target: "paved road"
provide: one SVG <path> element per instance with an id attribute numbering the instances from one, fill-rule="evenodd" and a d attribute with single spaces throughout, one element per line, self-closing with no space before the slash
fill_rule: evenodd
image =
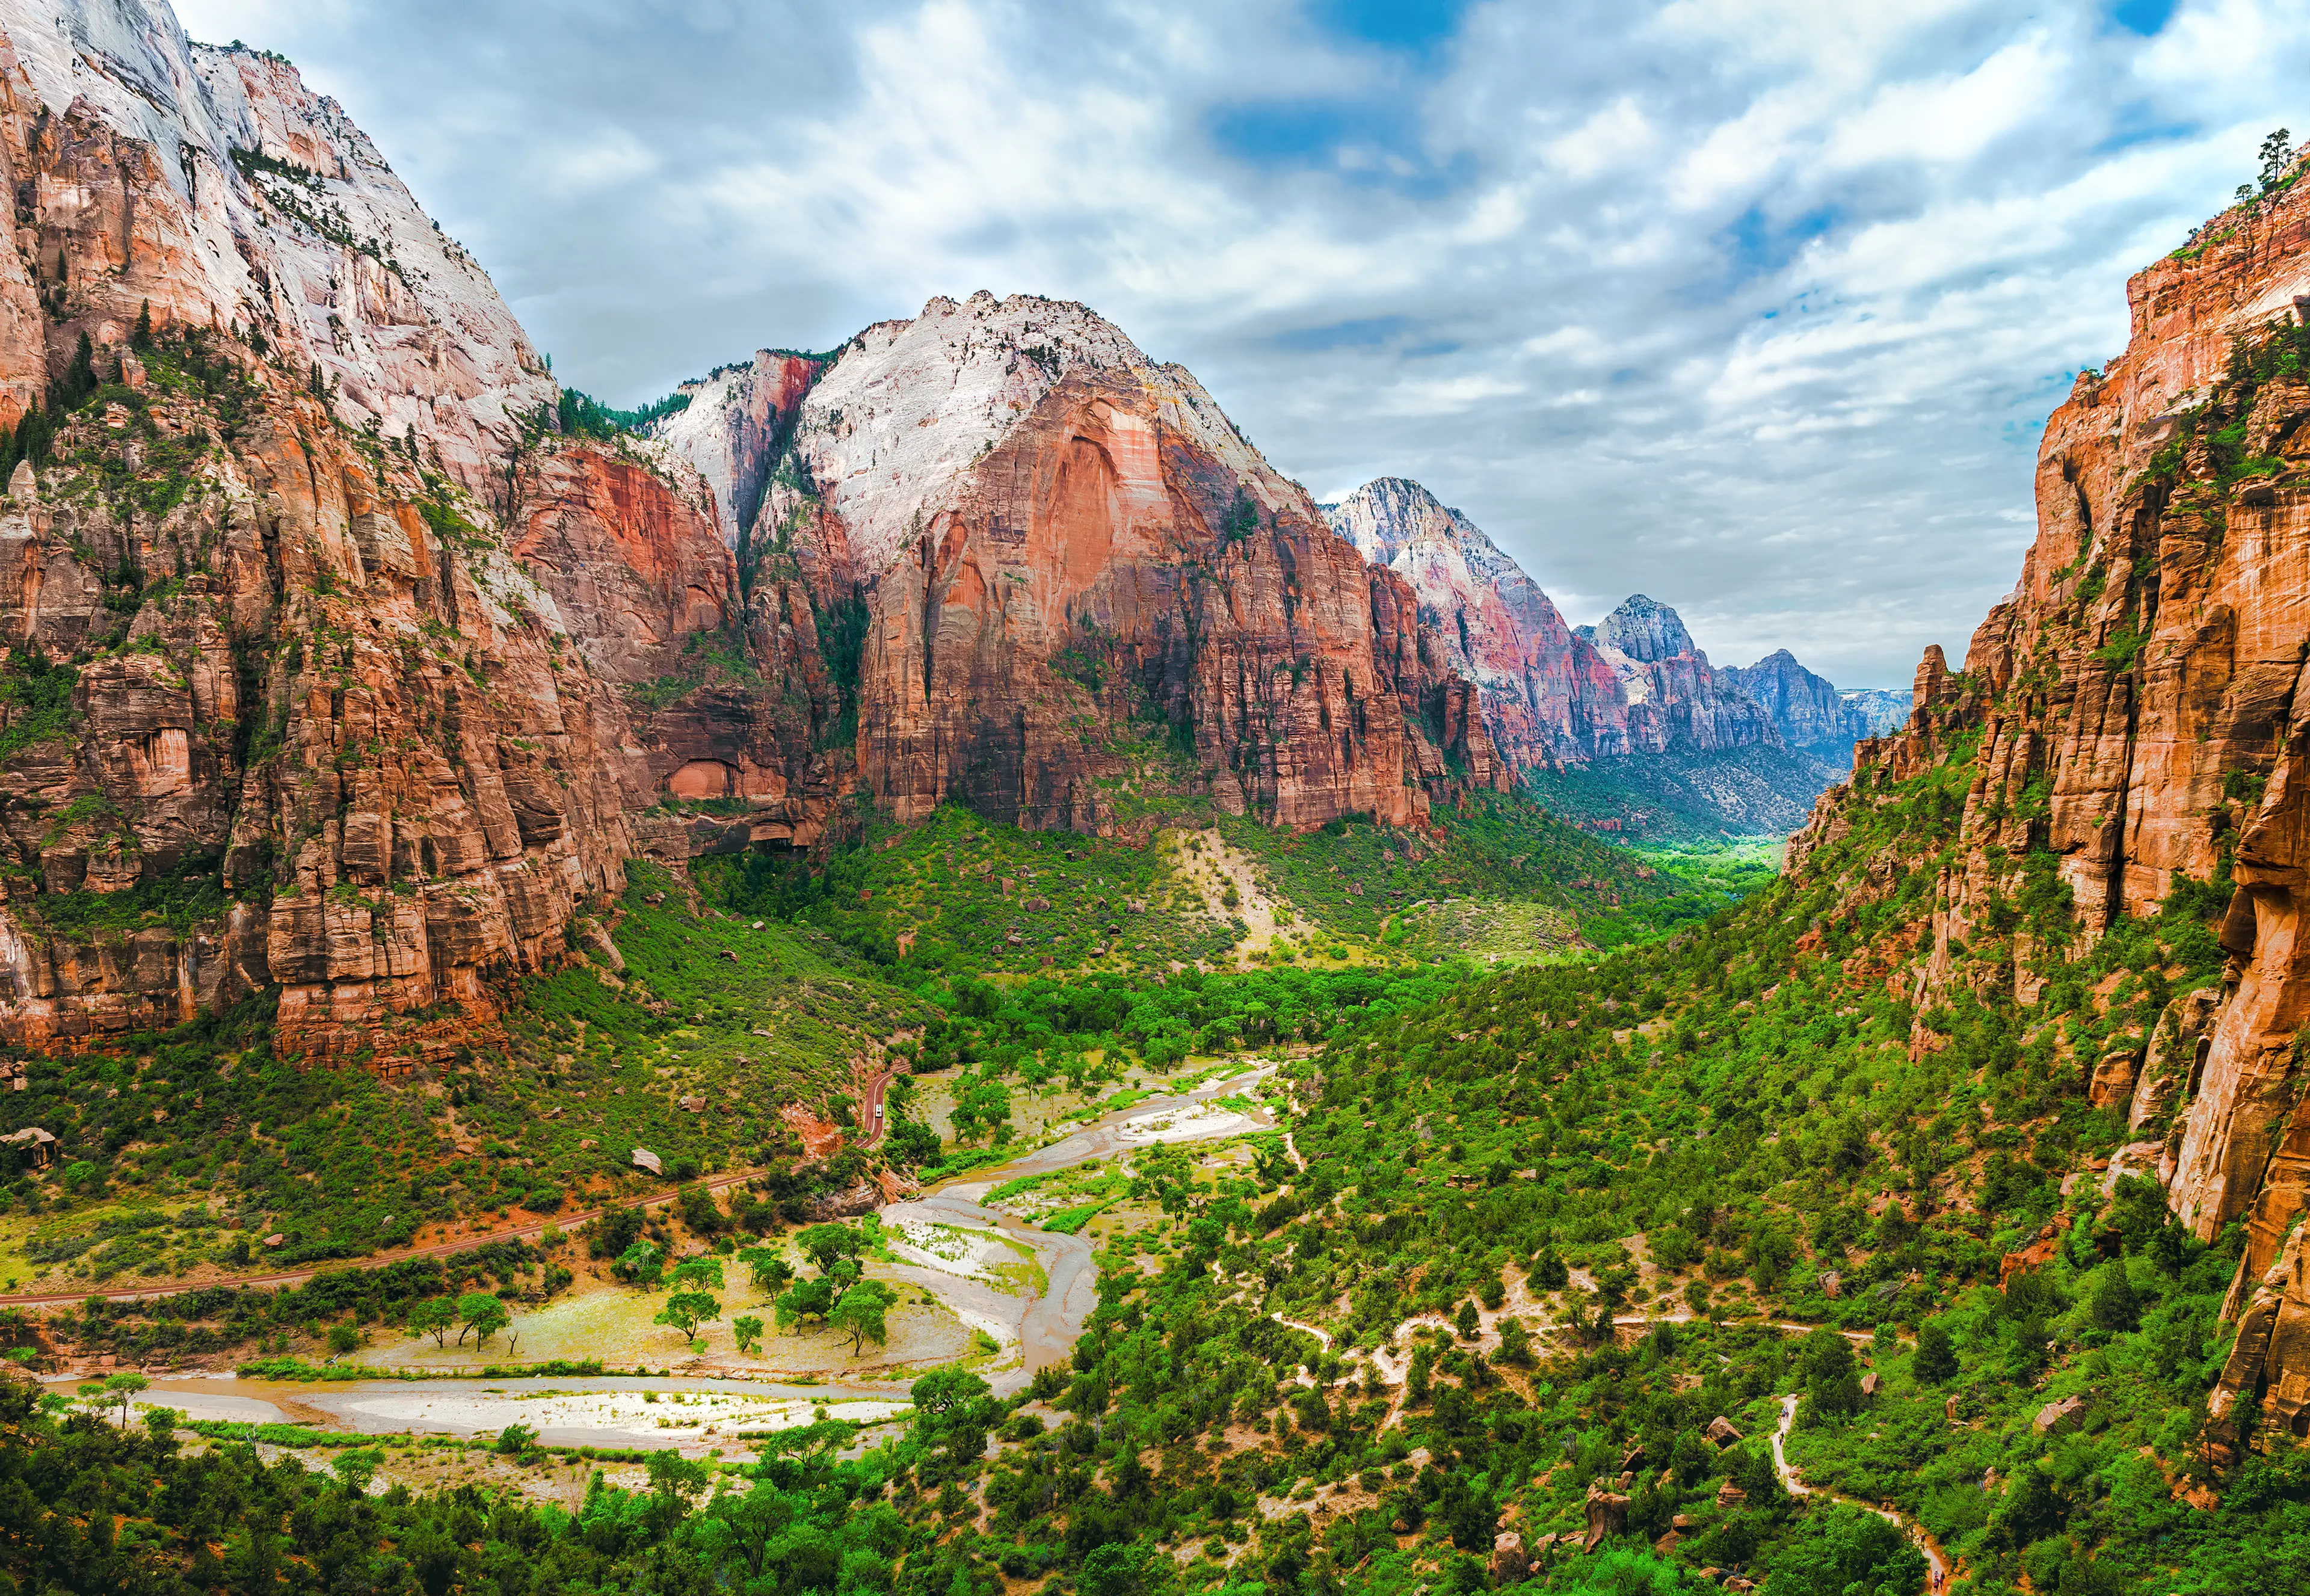
<path id="1" fill-rule="evenodd" d="M 879 1145 L 885 1136 L 887 1127 L 883 1115 L 885 1096 L 890 1083 L 911 1066 L 902 1059 L 875 1077 L 859 1106 L 859 1123 L 867 1132 L 862 1146 L 870 1148 Z"/>

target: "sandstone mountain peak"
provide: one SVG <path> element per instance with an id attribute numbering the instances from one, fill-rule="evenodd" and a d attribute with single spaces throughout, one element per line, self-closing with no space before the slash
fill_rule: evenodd
<path id="1" fill-rule="evenodd" d="M 927 524 L 960 507 L 968 474 L 1063 385 L 1104 386 L 1128 395 L 1151 426 L 1187 441 L 1236 475 L 1264 513 L 1279 512 L 1304 495 L 1271 470 L 1194 377 L 1182 368 L 1153 362 L 1112 324 L 1080 303 L 1017 294 L 1000 299 L 984 290 L 961 301 L 934 297 L 914 319 L 878 322 L 850 339 L 804 398 L 795 424 L 795 485 L 774 494 L 773 516 L 785 517 L 815 492 L 843 522 L 849 570 L 861 581 L 879 577 Z M 1158 435 L 1150 430 L 1141 442 L 1153 447 Z"/>
<path id="2" fill-rule="evenodd" d="M 190 43 L 169 7 L 142 0 L 13 0 L 0 11 L 9 46 L 0 63 L 7 114 L 48 113 L 58 159 L 90 181 L 82 202 L 42 251 L 89 256 L 99 344 L 117 343 L 147 301 L 159 323 L 248 329 L 315 377 L 343 420 L 399 439 L 415 431 L 444 467 L 476 489 L 492 480 L 525 416 L 553 399 L 557 388 L 481 266 L 430 221 L 371 143 L 334 101 L 309 91 L 293 66 L 274 56 Z M 0 416 L 12 420 L 42 386 L 44 373 L 20 364 L 0 369 Z M 36 265 L 0 256 L 0 301 L 24 303 Z"/>
<path id="3" fill-rule="evenodd" d="M 1628 597 L 1594 628 L 1593 639 L 1640 663 L 1654 663 L 1692 655 L 1705 661 L 1675 609 L 1638 593 Z"/>
<path id="4" fill-rule="evenodd" d="M 1783 647 L 1748 667 L 1723 667 L 1717 674 L 1737 686 L 1767 712 L 1783 741 L 1793 747 L 1813 749 L 1841 766 L 1850 760 L 1853 745 L 1862 738 L 1880 734 L 1885 728 L 1883 712 L 1873 700 L 1843 693 L 1826 679 L 1805 668 L 1788 649 Z"/>

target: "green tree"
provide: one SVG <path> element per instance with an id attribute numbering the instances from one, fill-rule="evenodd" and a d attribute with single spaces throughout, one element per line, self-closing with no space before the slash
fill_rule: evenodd
<path id="1" fill-rule="evenodd" d="M 462 1326 L 457 1339 L 461 1346 L 467 1331 L 474 1335 L 477 1350 L 485 1345 L 490 1337 L 505 1328 L 510 1322 L 510 1314 L 504 1303 L 493 1294 L 475 1292 L 463 1295 L 459 1299 L 457 1312 Z"/>
<path id="2" fill-rule="evenodd" d="M 680 1329 L 686 1339 L 694 1339 L 698 1324 L 719 1319 L 723 1305 L 708 1293 L 692 1291 L 677 1291 L 669 1297 L 654 1323 Z"/>
<path id="3" fill-rule="evenodd" d="M 743 1354 L 751 1355 L 758 1349 L 764 1332 L 764 1323 L 759 1315 L 740 1315 L 733 1321 L 734 1338 L 738 1349 Z"/>
<path id="4" fill-rule="evenodd" d="M 742 1250 L 736 1257 L 749 1269 L 751 1287 L 756 1295 L 766 1299 L 774 1297 L 794 1279 L 795 1271 L 780 1249 L 768 1246 L 758 1246 Z"/>
<path id="5" fill-rule="evenodd" d="M 1007 1129 L 1012 1110 L 1009 1094 L 999 1081 L 981 1080 L 962 1089 L 949 1116 L 958 1142 L 967 1142 L 983 1138 L 996 1141 Z"/>
<path id="6" fill-rule="evenodd" d="M 936 1161 L 942 1150 L 942 1145 L 936 1133 L 927 1125 L 908 1117 L 888 1121 L 888 1132 L 882 1150 L 892 1166 L 903 1169 L 911 1169 Z"/>
<path id="7" fill-rule="evenodd" d="M 429 1333 L 434 1336 L 438 1347 L 445 1347 L 448 1331 L 457 1323 L 457 1307 L 447 1297 L 430 1297 L 416 1303 L 409 1310 L 404 1323 L 412 1337 L 421 1337 Z"/>
<path id="8" fill-rule="evenodd" d="M 897 1302 L 896 1293 L 882 1282 L 862 1279 L 846 1288 L 827 1316 L 829 1325 L 852 1336 L 854 1355 L 862 1350 L 865 1341 L 872 1339 L 878 1346 L 887 1343 L 886 1311 Z"/>
<path id="9" fill-rule="evenodd" d="M 867 1250 L 868 1243 L 866 1236 L 857 1228 L 839 1223 L 822 1223 L 811 1226 L 797 1234 L 794 1241 L 821 1274 L 830 1274 L 838 1262 L 846 1258 L 856 1259 Z"/>
<path id="10" fill-rule="evenodd" d="M 2123 1258 L 2112 1261 L 2102 1268 L 2100 1279 L 2089 1305 L 2089 1314 L 2094 1327 L 2112 1334 L 2129 1332 L 2139 1327 L 2140 1301 L 2128 1279 L 2125 1262 Z"/>
<path id="11" fill-rule="evenodd" d="M 1794 1596 L 1846 1596 L 1846 1592 L 1914 1592 L 1922 1588 L 1927 1570 L 1926 1559 L 1897 1527 L 1866 1510 L 1835 1503 L 1809 1512 L 1764 1553 L 1760 1566 L 1767 1572 L 1766 1589 Z"/>
<path id="12" fill-rule="evenodd" d="M 375 1475 L 384 1460 L 382 1448 L 371 1446 L 340 1449 L 330 1460 L 330 1467 L 348 1495 L 354 1496 L 365 1496 Z"/>
<path id="13" fill-rule="evenodd" d="M 1928 1322 L 1919 1326 L 1913 1367 L 1915 1377 L 1923 1383 L 1938 1384 L 1958 1374 L 1958 1362 L 1947 1330 L 1939 1322 Z"/>
<path id="14" fill-rule="evenodd" d="M 723 1260 L 711 1254 L 703 1254 L 683 1259 L 672 1271 L 672 1282 L 677 1289 L 720 1291 L 726 1288 Z"/>
<path id="15" fill-rule="evenodd" d="M 834 1281 L 826 1276 L 815 1279 L 797 1281 L 777 1297 L 774 1305 L 776 1322 L 781 1331 L 797 1329 L 806 1319 L 824 1317 L 833 1306 L 838 1296 Z"/>
<path id="16" fill-rule="evenodd" d="M 1825 1326 L 1810 1333 L 1801 1346 L 1799 1357 L 1806 1376 L 1806 1393 L 1811 1411 L 1816 1414 L 1845 1415 L 1859 1411 L 1863 1401 L 1856 1361 L 1843 1333 Z"/>
<path id="17" fill-rule="evenodd" d="M 102 1383 L 106 1402 L 119 1409 L 119 1422 L 124 1426 L 127 1425 L 135 1397 L 150 1388 L 150 1381 L 143 1375 L 130 1370 L 109 1375 Z"/>
<path id="18" fill-rule="evenodd" d="M 664 1253 L 662 1248 L 647 1241 L 636 1241 L 613 1263 L 614 1273 L 643 1288 L 654 1288 L 659 1282 Z"/>
<path id="19" fill-rule="evenodd" d="M 922 1439 L 942 1449 L 951 1462 L 960 1462 L 977 1456 L 985 1449 L 987 1436 L 1002 1418 L 1002 1410 L 984 1378 L 951 1365 L 916 1380 L 908 1391 L 916 1411 L 915 1432 Z"/>

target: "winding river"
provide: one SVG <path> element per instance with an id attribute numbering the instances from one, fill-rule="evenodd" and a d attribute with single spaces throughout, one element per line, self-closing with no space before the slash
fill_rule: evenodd
<path id="1" fill-rule="evenodd" d="M 377 1434 L 483 1435 L 515 1422 L 529 1424 L 546 1444 L 569 1445 L 713 1447 L 735 1429 L 806 1423 L 817 1408 L 843 1405 L 842 1417 L 872 1421 L 904 1403 L 908 1379 L 807 1382 L 678 1376 L 599 1376 L 356 1382 L 319 1386 L 225 1377 L 155 1378 L 149 1401 L 179 1408 L 195 1418 L 255 1423 L 304 1422 Z M 1107 1114 L 1051 1143 L 958 1176 L 881 1211 L 886 1225 L 918 1221 L 999 1232 L 1030 1249 L 1047 1285 L 1020 1296 L 931 1268 L 902 1263 L 880 1272 L 937 1292 L 962 1316 L 1017 1346 L 991 1382 L 1001 1395 L 1021 1389 L 1039 1368 L 1065 1360 L 1096 1305 L 1096 1268 L 1088 1237 L 1043 1230 L 983 1201 L 996 1186 L 1020 1176 L 1052 1173 L 1168 1141 L 1211 1140 L 1272 1127 L 1267 1110 L 1210 1112 L 1211 1100 L 1247 1090 L 1273 1072 L 1274 1063 L 1252 1061 L 1246 1069 L 1185 1092 L 1143 1101 Z M 659 1420 L 678 1414 L 690 1427 L 665 1429 Z"/>

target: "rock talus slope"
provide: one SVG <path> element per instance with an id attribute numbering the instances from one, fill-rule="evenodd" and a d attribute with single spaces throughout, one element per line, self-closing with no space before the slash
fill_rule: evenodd
<path id="1" fill-rule="evenodd" d="M 2301 1433 L 2310 1425 L 2310 1071 L 2298 1039 L 2310 1018 L 2310 951 L 2301 941 L 2310 870 L 2304 795 L 2310 772 L 2310 190 L 2298 168 L 2283 193 L 2217 218 L 2194 246 L 2140 272 L 2127 286 L 2132 328 L 2125 353 L 2103 371 L 2084 373 L 2048 422 L 2037 464 L 2038 533 L 2014 592 L 1974 633 L 1960 676 L 1932 648 L 1918 670 L 1908 729 L 1860 748 L 1853 785 L 1828 794 L 1790 853 L 1797 865 L 1879 784 L 1974 750 L 1976 775 L 1964 805 L 1959 860 L 1939 880 L 1932 938 L 1915 968 L 1917 998 L 1929 1002 L 1963 979 L 1950 946 L 2019 889 L 2028 856 L 2050 852 L 2090 935 L 2123 915 L 2152 913 L 2177 880 L 2235 884 L 2220 937 L 2230 963 L 2210 1022 L 2183 997 L 2166 1014 L 2134 1101 L 2136 1126 L 2166 1135 L 2161 1167 L 2175 1214 L 2206 1238 L 2243 1219 L 2248 1239 L 2229 1305 L 2242 1330 L 2214 1403 L 2218 1418 L 2236 1414 L 2243 1394 L 2261 1392 L 2264 1418 Z"/>

